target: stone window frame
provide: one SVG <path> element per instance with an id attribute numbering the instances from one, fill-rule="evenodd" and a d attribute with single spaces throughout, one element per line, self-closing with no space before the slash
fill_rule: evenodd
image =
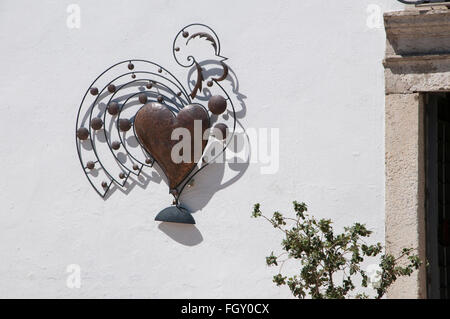
<path id="1" fill-rule="evenodd" d="M 404 11 L 385 13 L 384 18 L 386 37 L 386 52 L 383 64 L 385 68 L 385 229 L 386 248 L 388 252 L 398 255 L 402 247 L 415 247 L 423 261 L 426 257 L 425 161 L 425 121 L 426 93 L 450 91 L 450 10 L 445 6 L 436 8 L 430 7 L 421 7 Z M 402 277 L 394 283 L 388 292 L 388 298 L 427 298 L 426 270 L 424 265 L 409 277 Z"/>

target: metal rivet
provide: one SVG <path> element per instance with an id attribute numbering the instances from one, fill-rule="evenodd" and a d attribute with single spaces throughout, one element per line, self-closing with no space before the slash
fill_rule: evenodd
<path id="1" fill-rule="evenodd" d="M 119 175 L 120 180 L 121 179 L 124 179 L 125 177 L 125 175 L 122 171 Z"/>
<path id="2" fill-rule="evenodd" d="M 145 93 L 141 93 L 140 95 L 139 93 L 139 102 L 143 104 L 145 104 L 146 103 L 148 99 L 146 94 Z"/>
<path id="3" fill-rule="evenodd" d="M 213 83 L 212 81 L 208 81 L 207 84 L 208 87 L 210 87 L 214 84 Z"/>
<path id="4" fill-rule="evenodd" d="M 177 51 L 180 51 L 180 49 L 181 48 L 177 47 L 176 46 L 175 51 L 179 52 Z"/>
<path id="5" fill-rule="evenodd" d="M 187 38 L 189 35 L 190 34 L 186 31 L 185 30 L 182 34 L 184 38 Z"/>
<path id="6" fill-rule="evenodd" d="M 89 132 L 87 128 L 83 127 L 82 127 L 77 130 L 77 137 L 81 140 L 86 140 L 89 136 Z"/>
<path id="7" fill-rule="evenodd" d="M 133 170 L 138 170 L 139 168 L 140 167 L 136 164 L 133 165 Z"/>
<path id="8" fill-rule="evenodd" d="M 162 72 L 162 68 L 159 68 L 158 71 L 160 74 Z"/>
<path id="9" fill-rule="evenodd" d="M 151 160 L 152 159 L 148 158 L 145 160 L 146 164 L 151 164 Z"/>
<path id="10" fill-rule="evenodd" d="M 101 119 L 97 117 L 91 120 L 91 125 L 92 129 L 97 130 L 101 129 L 101 128 L 103 124 L 103 123 L 102 119 Z"/>
<path id="11" fill-rule="evenodd" d="M 120 148 L 121 143 L 117 141 L 113 141 L 111 145 L 112 149 L 117 150 Z"/>
<path id="12" fill-rule="evenodd" d="M 131 76 L 133 79 L 136 78 L 136 75 L 133 73 Z"/>
<path id="13" fill-rule="evenodd" d="M 94 87 L 93 86 L 90 90 L 90 93 L 95 96 L 96 95 L 97 95 L 99 91 L 98 92 L 98 88 Z"/>
<path id="14" fill-rule="evenodd" d="M 129 70 L 133 70 L 134 69 L 134 65 L 130 62 L 128 65 L 128 68 Z"/>
<path id="15" fill-rule="evenodd" d="M 178 92 L 177 95 L 178 96 L 180 97 L 182 94 L 182 92 Z"/>
<path id="16" fill-rule="evenodd" d="M 209 109 L 212 113 L 217 115 L 222 113 L 226 110 L 227 104 L 226 99 L 223 97 L 219 95 L 215 95 L 210 98 L 208 102 L 208 107 Z"/>
<path id="17" fill-rule="evenodd" d="M 119 122 L 119 129 L 124 132 L 129 130 L 131 127 L 131 121 L 128 119 L 120 119 Z"/>
<path id="18" fill-rule="evenodd" d="M 108 185 L 106 181 L 103 181 L 101 185 L 102 185 L 103 188 L 106 188 Z"/>
<path id="19" fill-rule="evenodd" d="M 116 90 L 116 86 L 114 84 L 110 84 L 108 87 L 108 90 L 110 93 L 114 93 Z"/>
<path id="20" fill-rule="evenodd" d="M 111 102 L 108 106 L 108 113 L 112 115 L 117 115 L 119 111 L 119 104 L 116 102 Z"/>
<path id="21" fill-rule="evenodd" d="M 146 86 L 147 89 L 151 89 L 152 88 L 152 84 L 150 81 Z"/>
<path id="22" fill-rule="evenodd" d="M 161 102 L 159 103 L 163 102 L 163 98 L 160 94 L 157 98 L 158 102 Z"/>
<path id="23" fill-rule="evenodd" d="M 95 165 L 96 164 L 92 161 L 88 161 L 86 165 L 87 168 L 92 170 L 93 168 L 94 170 Z"/>

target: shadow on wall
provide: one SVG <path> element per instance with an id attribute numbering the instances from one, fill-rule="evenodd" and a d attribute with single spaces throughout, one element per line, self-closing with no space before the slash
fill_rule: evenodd
<path id="1" fill-rule="evenodd" d="M 138 100 L 139 93 L 143 93 L 151 100 L 156 100 L 159 96 L 163 96 L 167 107 L 172 110 L 177 110 L 183 106 L 176 98 L 168 88 L 160 84 L 154 84 L 154 91 L 144 90 L 149 80 L 137 80 L 127 84 L 123 94 L 117 93 L 112 100 L 122 105 L 120 115 L 108 115 L 107 103 L 110 103 L 111 93 L 106 90 L 98 95 L 99 104 L 92 105 L 81 115 L 80 126 L 87 127 L 91 130 L 92 138 L 77 141 L 86 166 L 89 160 L 94 162 L 95 167 L 91 169 L 86 169 L 86 174 L 94 187 L 102 182 L 110 179 L 114 181 L 107 189 L 103 189 L 104 194 L 99 193 L 105 201 L 118 190 L 127 196 L 136 186 L 146 189 L 151 181 L 160 185 L 162 179 L 167 183 L 164 175 L 157 165 L 153 166 L 153 162 L 145 164 L 146 159 L 151 158 L 143 149 L 132 129 L 124 132 L 118 131 L 116 118 L 128 118 L 133 122 L 135 113 L 143 106 Z M 102 119 L 102 128 L 95 130 L 91 129 L 89 124 L 91 119 Z M 145 166 L 154 168 L 149 175 L 144 170 Z M 120 142 L 118 149 L 112 150 L 112 144 Z"/>
<path id="2" fill-rule="evenodd" d="M 228 94 L 235 108 L 236 131 L 242 132 L 234 137 L 233 145 L 232 149 L 226 149 L 225 153 L 227 160 L 225 161 L 209 163 L 193 180 L 192 187 L 186 188 L 180 197 L 180 202 L 183 207 L 187 208 L 190 212 L 194 213 L 203 209 L 217 192 L 229 186 L 239 180 L 244 174 L 249 166 L 249 153 L 243 158 L 241 152 L 245 149 L 250 151 L 249 139 L 240 121 L 246 114 L 246 106 L 244 100 L 247 97 L 239 91 L 239 82 L 233 70 L 229 67 L 229 73 L 226 79 L 220 83 L 223 88 Z M 191 246 L 196 245 L 202 242 L 203 238 L 200 232 L 194 225 L 162 222 L 158 228 L 175 241 L 184 245 Z M 211 59 L 200 63 L 206 83 L 209 79 L 219 77 L 223 71 L 221 64 Z M 206 86 L 197 97 L 205 106 L 211 96 L 211 92 Z M 192 90 L 195 85 L 196 70 L 193 66 L 188 75 L 189 90 Z M 234 113 L 228 110 L 228 114 L 223 115 L 224 119 L 228 120 Z M 217 116 L 211 116 L 211 126 L 217 120 Z M 227 177 L 225 180 L 225 169 L 228 168 Z"/>
<path id="3" fill-rule="evenodd" d="M 109 83 L 102 89 L 91 95 L 97 96 L 92 105 L 86 105 L 86 109 L 80 109 L 77 121 L 77 128 L 89 128 L 89 138 L 77 138 L 78 153 L 87 177 L 104 201 L 117 191 L 127 195 L 137 186 L 146 189 L 151 182 L 168 184 L 167 178 L 151 155 L 147 153 L 137 138 L 133 123 L 136 113 L 145 102 L 140 101 L 142 95 L 149 100 L 156 100 L 162 97 L 165 105 L 175 113 L 184 106 L 172 89 L 163 83 L 147 79 L 135 79 L 110 90 Z M 206 60 L 200 64 L 204 78 L 202 90 L 195 98 L 206 107 L 211 96 L 217 94 L 228 95 L 229 99 L 227 110 L 224 114 L 210 116 L 211 126 L 219 122 L 227 125 L 231 131 L 237 131 L 229 145 L 234 145 L 230 150 L 229 146 L 222 155 L 221 151 L 226 144 L 212 137 L 207 147 L 215 145 L 221 146 L 216 149 L 218 154 L 214 154 L 212 146 L 205 162 L 192 172 L 190 187 L 182 188 L 179 200 L 181 205 L 193 213 L 203 209 L 217 191 L 229 186 L 242 177 L 249 165 L 249 154 L 250 147 L 246 133 L 240 121 L 246 115 L 245 96 L 239 92 L 239 83 L 233 70 L 229 68 L 228 76 L 222 81 L 213 83 L 213 86 L 207 86 L 208 82 L 221 76 L 225 70 L 218 61 Z M 167 223 L 161 223 L 158 228 L 177 242 L 188 246 L 200 244 L 203 238 L 196 226 Z M 188 72 L 188 82 L 190 91 L 195 86 L 196 68 L 194 67 Z M 120 127 L 122 119 L 128 123 L 125 131 Z M 213 161 L 221 154 L 225 161 Z M 115 102 L 119 111 L 113 112 L 112 106 Z M 151 168 L 150 173 L 144 168 Z M 246 155 L 244 148 L 248 151 Z"/>
<path id="4" fill-rule="evenodd" d="M 158 228 L 168 236 L 175 241 L 186 246 L 195 246 L 203 241 L 203 237 L 200 232 L 195 225 L 185 224 L 170 223 L 166 222 L 163 222 L 159 224 Z"/>

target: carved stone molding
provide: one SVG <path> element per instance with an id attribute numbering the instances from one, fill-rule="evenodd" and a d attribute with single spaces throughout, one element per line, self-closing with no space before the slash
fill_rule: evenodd
<path id="1" fill-rule="evenodd" d="M 439 92 L 450 91 L 450 54 L 443 55 L 401 56 L 392 56 L 386 57 L 383 63 L 385 67 L 385 83 L 386 94 L 395 94 L 393 93 L 405 94 L 419 92 Z"/>
<path id="2" fill-rule="evenodd" d="M 384 16 L 385 29 L 388 42 L 387 55 L 414 55 L 450 53 L 450 10 L 444 9 L 438 10 L 415 10 L 386 13 Z"/>
<path id="3" fill-rule="evenodd" d="M 421 8 L 416 10 L 385 13 L 384 18 L 387 40 L 385 58 L 383 62 L 385 69 L 386 100 L 385 109 L 385 140 L 386 180 L 385 185 L 386 247 L 388 251 L 397 254 L 404 246 L 416 247 L 421 259 L 426 260 L 425 205 L 425 109 L 424 92 L 450 91 L 450 11 L 446 9 Z M 410 277 L 398 279 L 388 290 L 388 298 L 426 298 L 426 268 L 422 267 Z"/>
<path id="4" fill-rule="evenodd" d="M 422 10 L 405 11 L 386 13 L 384 17 L 387 41 L 385 58 L 383 62 L 385 68 L 386 94 L 402 93 L 450 91 L 450 10 L 445 9 L 433 10 Z"/>

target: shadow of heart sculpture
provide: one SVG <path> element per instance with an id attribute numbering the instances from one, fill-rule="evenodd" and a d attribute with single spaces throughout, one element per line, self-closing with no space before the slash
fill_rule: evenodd
<path id="1" fill-rule="evenodd" d="M 188 210 L 180 205 L 179 198 L 185 188 L 192 186 L 193 177 L 198 174 L 208 165 L 221 158 L 232 140 L 236 127 L 236 113 L 231 98 L 219 82 L 227 79 L 229 68 L 224 62 L 226 58 L 220 56 L 220 42 L 215 32 L 204 24 L 191 24 L 179 31 L 173 42 L 173 56 L 178 64 L 196 73 L 196 80 L 189 93 L 175 76 L 159 64 L 147 60 L 132 59 L 119 62 L 102 72 L 93 82 L 85 93 L 79 108 L 76 125 L 76 144 L 81 165 L 89 181 L 100 196 L 104 198 L 110 189 L 116 187 L 126 187 L 128 181 L 145 176 L 142 169 L 156 165 L 165 176 L 169 187 L 169 192 L 174 198 L 173 204 L 159 212 L 155 219 L 159 221 L 196 224 Z M 221 67 L 220 74 L 206 74 L 201 66 L 205 61 L 216 61 Z M 211 139 L 220 140 L 220 148 L 208 149 L 207 144 Z"/>

